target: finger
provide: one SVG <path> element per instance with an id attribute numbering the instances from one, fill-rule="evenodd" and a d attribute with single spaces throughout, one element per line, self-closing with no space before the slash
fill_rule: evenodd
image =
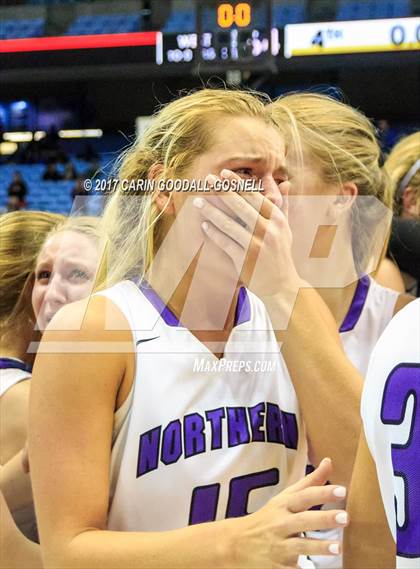
<path id="1" fill-rule="evenodd" d="M 342 486 L 330 486 L 313 486 L 292 494 L 288 500 L 288 504 L 287 506 L 290 511 L 294 513 L 305 511 L 315 506 L 331 503 L 336 503 L 342 501 L 346 495 L 346 488 Z"/>
<path id="2" fill-rule="evenodd" d="M 348 514 L 343 510 L 322 510 L 318 511 L 308 511 L 290 515 L 290 516 L 283 528 L 282 533 L 286 531 L 286 535 L 293 536 L 300 533 L 311 531 L 315 531 L 346 527 L 349 522 Z"/>
<path id="3" fill-rule="evenodd" d="M 207 199 L 216 206 L 224 205 L 232 214 L 232 217 L 238 217 L 252 232 L 259 218 L 259 210 L 251 205 L 241 197 L 245 193 L 250 193 L 248 192 L 240 192 L 229 191 L 222 194 L 213 195 Z"/>
<path id="4" fill-rule="evenodd" d="M 295 555 L 306 555 L 310 556 L 319 555 L 333 556 L 340 555 L 342 550 L 340 542 L 334 541 L 327 541 L 315 539 L 294 537 L 287 540 L 287 545 Z"/>
<path id="5" fill-rule="evenodd" d="M 202 198 L 195 198 L 193 201 L 194 206 L 198 208 L 202 216 L 225 234 L 235 241 L 245 249 L 247 249 L 252 238 L 252 234 L 239 223 L 233 219 L 231 217 L 221 210 Z"/>
<path id="6" fill-rule="evenodd" d="M 286 219 L 288 219 L 289 213 L 289 201 L 290 183 L 289 181 L 285 181 L 285 182 L 281 184 L 281 193 L 283 200 L 282 204 L 281 209 Z"/>
<path id="7" fill-rule="evenodd" d="M 244 249 L 233 240 L 206 220 L 202 224 L 202 228 L 205 234 L 225 253 L 230 257 L 239 273 L 241 272 L 243 263 L 244 261 L 245 253 Z"/>
<path id="8" fill-rule="evenodd" d="M 288 493 L 299 491 L 305 488 L 312 486 L 322 486 L 331 478 L 332 472 L 332 462 L 330 458 L 324 458 L 316 469 L 310 474 L 304 477 L 304 478 L 288 488 L 286 491 Z"/>
<path id="9" fill-rule="evenodd" d="M 240 192 L 235 192 L 241 197 L 247 201 L 254 209 L 267 219 L 271 219 L 274 209 L 279 209 L 267 199 L 264 196 L 261 191 L 244 191 Z M 238 175 L 231 171 L 227 169 L 223 169 L 220 175 L 222 179 L 238 180 Z"/>

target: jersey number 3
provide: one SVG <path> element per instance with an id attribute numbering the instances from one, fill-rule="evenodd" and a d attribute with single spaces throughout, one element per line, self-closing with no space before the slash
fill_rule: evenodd
<path id="1" fill-rule="evenodd" d="M 410 418 L 406 417 L 409 398 L 413 400 L 411 421 L 410 421 L 407 441 L 403 444 L 392 444 L 392 460 L 394 471 L 394 475 L 402 478 L 404 485 L 404 505 L 405 519 L 402 525 L 397 524 L 397 555 L 407 557 L 420 557 L 420 419 L 420 365 L 414 364 L 399 364 L 391 373 L 386 382 L 382 404 L 381 419 L 384 424 L 393 425 L 399 425 Z"/>

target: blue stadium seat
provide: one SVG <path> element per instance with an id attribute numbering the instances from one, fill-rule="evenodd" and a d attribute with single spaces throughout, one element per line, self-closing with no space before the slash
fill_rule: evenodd
<path id="1" fill-rule="evenodd" d="M 22 177 L 28 188 L 28 192 L 26 200 L 27 204 L 27 209 L 33 209 L 58 213 L 69 214 L 72 209 L 72 201 L 71 196 L 75 181 L 73 180 L 67 180 L 54 182 L 41 180 L 46 167 L 45 164 L 21 165 L 7 164 L 5 165 L 0 165 L 0 209 L 4 207 L 7 201 L 7 188 L 12 180 L 13 174 L 16 170 L 20 171 Z M 72 162 L 78 172 L 82 174 L 87 170 L 90 164 L 83 160 L 72 158 Z M 102 194 L 99 192 L 96 206 L 92 198 L 92 207 L 96 213 L 100 213 L 102 206 L 101 198 Z M 104 159 L 103 163 L 99 162 L 102 167 L 109 165 L 109 159 Z M 62 171 L 64 167 L 60 166 L 57 168 Z"/>
<path id="2" fill-rule="evenodd" d="M 306 15 L 306 3 L 303 1 L 287 4 L 281 4 L 273 5 L 273 10 L 272 17 L 273 25 L 277 27 L 283 27 L 287 24 L 300 23 L 307 21 Z"/>
<path id="3" fill-rule="evenodd" d="M 162 30 L 167 33 L 193 33 L 195 30 L 195 9 L 189 10 L 180 10 L 171 13 L 164 26 Z"/>
<path id="4" fill-rule="evenodd" d="M 336 16 L 337 20 L 379 19 L 384 18 L 405 17 L 410 15 L 411 11 L 411 7 L 410 0 L 366 0 L 362 1 L 346 0 L 339 0 Z"/>
<path id="5" fill-rule="evenodd" d="M 77 17 L 72 23 L 64 35 L 80 35 L 95 34 L 118 33 L 122 33 L 138 31 L 142 29 L 142 20 L 139 14 L 132 13 L 132 14 L 117 13 L 115 14 L 106 14 L 86 15 Z"/>
<path id="6" fill-rule="evenodd" d="M 45 20 L 42 18 L 35 18 L 33 19 L 10 19 L 2 21 L 0 27 L 0 39 L 13 39 L 31 37 L 39 37 L 44 34 Z"/>

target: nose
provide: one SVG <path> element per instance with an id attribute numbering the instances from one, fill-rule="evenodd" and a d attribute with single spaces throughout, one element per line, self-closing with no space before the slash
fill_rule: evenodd
<path id="1" fill-rule="evenodd" d="M 281 209 L 283 205 L 284 197 L 288 194 L 289 186 L 288 182 L 284 182 L 279 185 L 271 175 L 270 177 L 263 179 L 263 190 L 264 196 L 268 199 L 277 207 Z"/>
<path id="2" fill-rule="evenodd" d="M 51 309 L 57 309 L 63 305 L 67 302 L 67 293 L 65 284 L 59 273 L 53 273 L 50 278 L 44 297 L 44 307 Z"/>

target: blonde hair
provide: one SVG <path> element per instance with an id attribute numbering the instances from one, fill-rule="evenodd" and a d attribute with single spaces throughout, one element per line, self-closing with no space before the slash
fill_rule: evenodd
<path id="1" fill-rule="evenodd" d="M 103 236 L 101 229 L 101 222 L 100 218 L 92 216 L 72 216 L 64 219 L 59 223 L 49 232 L 44 241 L 44 242 L 52 236 L 65 231 L 74 231 L 85 235 L 89 237 L 94 241 L 99 244 Z"/>
<path id="2" fill-rule="evenodd" d="M 347 182 L 355 182 L 360 196 L 374 196 L 390 209 L 392 209 L 393 185 L 387 173 L 382 166 L 382 153 L 377 140 L 375 128 L 366 116 L 359 111 L 348 105 L 338 101 L 327 95 L 310 93 L 293 93 L 281 97 L 269 106 L 278 127 L 288 140 L 298 140 L 303 146 L 295 150 L 303 162 L 303 153 L 306 149 L 319 166 L 323 180 L 329 184 L 343 184 Z M 367 203 L 356 200 L 351 213 L 353 255 L 356 267 L 363 270 L 369 260 L 376 232 L 379 212 L 377 207 L 369 207 Z M 386 243 L 382 251 L 382 257 L 386 250 Z"/>
<path id="3" fill-rule="evenodd" d="M 255 117 L 275 126 L 261 97 L 249 92 L 221 89 L 204 89 L 173 101 L 156 113 L 141 139 L 137 140 L 120 158 L 119 180 L 147 180 L 151 166 L 159 165 L 162 170 L 159 178 L 179 177 L 187 171 L 197 157 L 211 148 L 216 121 L 221 117 L 232 116 Z M 109 286 L 125 278 L 134 277 L 143 277 L 150 265 L 161 238 L 159 218 L 162 214 L 154 202 L 154 193 L 138 191 L 131 194 L 137 197 L 131 200 L 120 186 L 111 198 L 106 208 L 103 219 L 104 228 L 108 236 L 106 249 L 107 281 L 105 286 Z M 102 267 L 101 274 L 106 273 Z"/>
<path id="4" fill-rule="evenodd" d="M 395 185 L 396 189 L 394 200 L 394 210 L 397 215 L 402 214 L 402 199 L 404 188 L 400 189 L 400 185 L 404 178 L 416 161 L 420 159 L 420 130 L 401 139 L 393 148 L 385 163 L 385 167 Z M 406 187 L 410 186 L 414 190 L 417 200 L 420 200 L 420 168 L 407 182 Z"/>
<path id="5" fill-rule="evenodd" d="M 12 330 L 18 332 L 29 325 L 30 321 L 34 319 L 30 296 L 30 287 L 37 257 L 46 237 L 53 228 L 65 219 L 63 215 L 36 211 L 17 211 L 0 215 L 0 287 L 1 291 L 0 306 L 0 337 Z"/>

